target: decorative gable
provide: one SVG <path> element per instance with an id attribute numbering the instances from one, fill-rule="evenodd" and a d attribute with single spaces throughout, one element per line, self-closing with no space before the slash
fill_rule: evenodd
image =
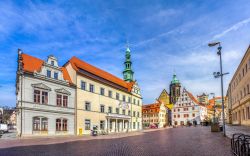
<path id="1" fill-rule="evenodd" d="M 139 95 L 141 95 L 140 90 L 140 89 L 137 82 L 136 81 L 133 85 L 132 90 L 133 93 Z"/>
<path id="2" fill-rule="evenodd" d="M 31 86 L 35 88 L 46 90 L 51 91 L 51 88 L 46 85 L 42 83 L 38 83 L 36 84 L 32 84 Z"/>
<path id="3" fill-rule="evenodd" d="M 71 95 L 71 93 L 67 90 L 63 88 L 59 89 L 55 89 L 55 92 L 64 94 L 69 95 Z"/>

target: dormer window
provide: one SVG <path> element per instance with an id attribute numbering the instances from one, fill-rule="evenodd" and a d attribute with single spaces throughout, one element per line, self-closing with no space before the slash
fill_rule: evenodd
<path id="1" fill-rule="evenodd" d="M 51 71 L 49 70 L 47 70 L 47 77 L 49 77 L 50 79 L 51 75 Z"/>
<path id="2" fill-rule="evenodd" d="M 56 72 L 54 72 L 54 79 L 58 79 L 58 73 Z"/>
<path id="3" fill-rule="evenodd" d="M 51 65 L 54 66 L 54 61 L 51 61 Z"/>

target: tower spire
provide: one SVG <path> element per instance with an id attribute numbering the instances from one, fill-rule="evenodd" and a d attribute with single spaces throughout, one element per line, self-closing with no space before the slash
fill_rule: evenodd
<path id="1" fill-rule="evenodd" d="M 124 61 L 125 68 L 123 72 L 123 76 L 125 81 L 129 82 L 133 81 L 133 75 L 134 71 L 133 73 L 132 68 L 131 56 L 128 42 L 127 41 L 126 47 L 125 62 Z"/>

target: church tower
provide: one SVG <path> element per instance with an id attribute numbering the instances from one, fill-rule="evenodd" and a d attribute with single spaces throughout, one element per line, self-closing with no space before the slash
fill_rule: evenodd
<path id="1" fill-rule="evenodd" d="M 180 98 L 180 93 L 181 85 L 178 79 L 177 78 L 176 74 L 174 72 L 173 78 L 170 85 L 170 103 L 171 103 L 175 104 L 178 98 L 179 96 Z"/>
<path id="2" fill-rule="evenodd" d="M 133 76 L 134 72 L 132 71 L 132 67 L 131 56 L 129 47 L 127 47 L 126 52 L 124 66 L 125 64 L 125 68 L 123 72 L 123 76 L 125 81 L 129 82 L 133 81 Z"/>

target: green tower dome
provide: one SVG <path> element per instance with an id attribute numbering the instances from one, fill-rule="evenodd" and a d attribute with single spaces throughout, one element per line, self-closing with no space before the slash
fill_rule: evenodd
<path id="1" fill-rule="evenodd" d="M 180 83 L 178 79 L 177 78 L 176 74 L 174 72 L 173 78 L 171 82 L 171 84 L 175 84 Z"/>

